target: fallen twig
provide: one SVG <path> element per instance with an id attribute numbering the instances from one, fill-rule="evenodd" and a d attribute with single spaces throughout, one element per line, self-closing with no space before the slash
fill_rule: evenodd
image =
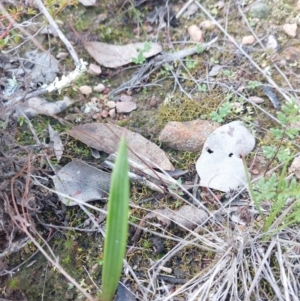
<path id="1" fill-rule="evenodd" d="M 36 3 L 38 7 L 41 12 L 45 17 L 56 32 L 61 40 L 65 45 L 73 59 L 76 65 L 80 65 L 79 57 L 78 56 L 75 50 L 72 45 L 65 36 L 59 28 L 56 23 L 51 16 L 44 5 L 41 0 L 36 0 Z"/>
<path id="2" fill-rule="evenodd" d="M 117 94 L 125 90 L 129 90 L 140 87 L 142 82 L 147 79 L 150 75 L 166 63 L 171 62 L 185 58 L 185 57 L 193 55 L 199 51 L 199 46 L 204 50 L 210 47 L 214 43 L 219 39 L 217 37 L 207 43 L 203 44 L 199 44 L 199 45 L 191 48 L 181 50 L 174 53 L 166 53 L 158 56 L 152 59 L 141 67 L 133 76 L 130 80 L 124 83 L 115 90 L 111 91 L 110 95 Z M 153 69 L 148 72 L 152 67 Z"/>

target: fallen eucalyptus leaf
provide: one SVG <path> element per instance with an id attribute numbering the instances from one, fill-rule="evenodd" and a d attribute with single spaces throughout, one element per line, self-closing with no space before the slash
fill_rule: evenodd
<path id="1" fill-rule="evenodd" d="M 143 50 L 145 46 L 145 43 L 135 43 L 124 45 L 113 45 L 100 42 L 85 42 L 84 46 L 88 53 L 101 65 L 110 68 L 117 68 L 127 64 L 131 63 L 133 58 L 137 58 L 139 55 L 138 49 Z M 162 51 L 162 47 L 157 43 L 151 43 L 150 46 L 151 47 L 149 51 L 142 52 L 142 56 L 145 58 L 148 58 L 157 54 Z"/>
<path id="2" fill-rule="evenodd" d="M 151 166 L 151 162 L 155 163 L 151 167 L 157 167 L 156 165 L 165 170 L 174 170 L 174 168 L 164 152 L 159 147 L 142 136 L 127 129 L 113 124 L 95 123 L 88 123 L 82 125 L 76 126 L 69 130 L 69 134 L 73 137 L 93 148 L 111 154 L 116 152 L 121 137 L 125 136 L 127 141 L 129 158 L 130 158 L 137 162 Z"/>
<path id="3" fill-rule="evenodd" d="M 232 189 L 234 190 L 244 186 L 247 182 L 247 180 L 243 162 L 240 155 L 244 155 L 245 156 L 251 152 L 255 145 L 255 138 L 243 124 L 241 121 L 234 121 L 218 128 L 208 137 L 203 147 L 201 155 L 196 164 L 196 168 L 197 172 L 200 177 L 200 186 L 208 187 L 222 191 L 227 192 Z"/>
<path id="4" fill-rule="evenodd" d="M 64 100 L 49 102 L 43 98 L 38 97 L 34 97 L 29 99 L 24 103 L 22 102 L 17 105 L 17 108 L 18 108 L 24 112 L 28 118 L 31 118 L 39 114 L 47 115 L 49 116 L 57 114 L 61 112 L 67 108 L 69 106 L 75 103 L 75 101 L 74 101 L 69 98 L 65 96 L 63 99 Z M 13 115 L 15 118 L 20 115 L 17 109 L 16 111 L 17 112 Z"/>
<path id="5" fill-rule="evenodd" d="M 202 209 L 190 206 L 191 205 L 183 205 L 179 210 L 175 211 L 168 208 L 162 209 L 157 209 L 150 213 L 146 215 L 145 219 L 156 218 L 165 225 L 169 226 L 172 221 L 180 226 L 183 230 L 190 229 L 190 230 L 195 228 L 202 223 L 208 218 L 208 213 Z"/>
<path id="6" fill-rule="evenodd" d="M 59 170 L 56 176 L 52 177 L 57 193 L 61 201 L 67 206 L 73 206 L 79 204 L 75 201 L 71 200 L 65 197 L 60 194 L 64 194 L 83 202 L 87 202 L 95 200 L 106 199 L 107 197 L 110 185 L 110 174 L 93 167 L 80 161 L 72 161 Z"/>

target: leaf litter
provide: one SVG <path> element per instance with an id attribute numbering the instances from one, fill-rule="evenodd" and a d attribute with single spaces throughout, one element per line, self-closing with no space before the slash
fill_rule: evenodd
<path id="1" fill-rule="evenodd" d="M 144 58 L 148 58 L 153 56 L 161 52 L 162 48 L 160 44 L 156 43 L 150 43 L 150 50 L 143 51 L 146 43 L 133 43 L 125 45 L 113 45 L 100 42 L 85 42 L 84 47 L 92 57 L 101 65 L 110 68 L 116 68 L 132 63 L 133 59 L 138 57 L 140 52 Z"/>
<path id="2" fill-rule="evenodd" d="M 115 153 L 117 151 L 117 147 L 122 136 L 125 136 L 127 141 L 129 158 L 130 158 L 140 163 L 157 168 L 159 167 L 165 170 L 174 170 L 174 167 L 163 150 L 156 145 L 139 134 L 122 127 L 113 124 L 99 123 L 87 123 L 77 126 L 76 126 L 69 130 L 69 134 L 73 137 L 93 148 L 111 154 Z"/>
<path id="3" fill-rule="evenodd" d="M 292 288 L 286 289 L 281 287 L 281 282 L 288 283 L 290 282 L 278 281 L 270 281 L 275 274 L 272 274 L 271 270 L 276 269 L 283 278 L 287 276 L 294 283 L 298 284 L 292 271 L 282 268 L 285 266 L 291 266 L 298 260 L 297 257 L 296 247 L 291 243 L 296 243 L 298 238 L 290 233 L 285 233 L 286 236 L 280 236 L 272 238 L 268 244 L 262 244 L 257 235 L 256 229 L 245 227 L 243 233 L 238 231 L 232 223 L 228 228 L 226 227 L 215 233 L 209 227 L 206 229 L 202 228 L 204 234 L 198 237 L 193 233 L 199 242 L 204 245 L 209 244 L 216 252 L 223 252 L 221 256 L 217 256 L 216 261 L 209 269 L 205 269 L 205 260 L 201 260 L 201 265 L 197 263 L 197 251 L 192 254 L 189 250 L 185 253 L 177 253 L 183 255 L 182 258 L 190 256 L 190 266 L 201 272 L 186 286 L 173 288 L 166 285 L 158 287 L 155 286 L 159 278 L 154 275 L 158 264 L 162 262 L 159 258 L 153 265 L 151 262 L 147 279 L 151 276 L 149 287 L 152 295 L 145 293 L 145 300 L 151 299 L 153 295 L 155 299 L 169 300 L 182 293 L 189 300 L 204 300 L 209 296 L 215 300 L 225 300 L 229 295 L 248 300 L 257 297 L 265 292 L 259 292 L 268 279 L 267 286 L 274 290 L 277 298 L 282 299 L 280 295 L 285 290 L 287 296 L 290 294 L 293 298 L 297 291 L 297 284 Z M 219 18 L 223 13 L 220 9 L 228 5 L 219 1 L 220 5 L 210 6 L 210 10 Z M 260 23 L 256 23 L 259 27 L 253 27 L 251 30 L 259 31 L 258 40 L 267 34 L 261 29 L 265 28 Z M 240 84 L 233 73 L 231 79 L 224 83 L 233 86 Z M 229 22 L 228 32 L 237 39 L 241 38 L 238 33 L 231 29 L 231 23 Z M 250 289 L 247 282 L 241 284 L 239 281 L 241 276 L 240 271 L 237 267 L 242 266 L 242 277 L 251 283 Z M 208 54 L 211 58 L 221 60 L 213 51 Z M 18 86 L 12 80 L 9 86 L 12 91 Z M 251 76 L 256 76 L 248 66 L 239 66 L 247 71 L 251 70 Z M 176 247 L 180 248 L 187 241 L 185 236 L 182 243 L 178 243 Z M 281 248 L 282 239 L 286 239 L 285 244 L 287 248 Z M 175 260 L 174 251 L 171 250 L 169 257 Z M 266 70 L 271 66 L 269 60 L 264 60 L 261 64 L 270 64 Z M 220 78 L 223 74 L 219 71 L 214 75 Z M 143 85 L 147 76 L 137 83 Z M 244 73 L 241 77 L 241 81 L 250 79 L 246 76 L 243 78 Z M 181 90 L 187 88 L 180 82 L 179 82 Z M 269 257 L 272 254 L 280 254 L 276 257 Z M 248 48 L 250 55 L 253 50 L 252 48 Z M 249 260 L 249 254 L 251 254 L 253 261 Z M 251 20 L 253 22 L 263 22 L 259 20 Z M 204 39 L 207 40 L 209 36 L 204 35 Z M 290 20 L 285 20 L 282 24 L 285 22 L 293 22 Z M 215 31 L 211 36 L 219 34 Z M 163 18 L 160 18 L 160 23 L 162 24 Z M 222 60 L 221 64 L 228 64 Z M 220 200 L 217 195 L 216 202 Z M 206 256 L 201 253 L 199 257 Z M 139 266 L 134 270 L 138 272 Z M 234 9 L 234 7 L 228 7 L 228 9 Z M 282 37 L 278 40 L 282 43 Z M 247 248 L 247 254 L 243 251 Z M 172 264 L 171 260 L 166 264 Z M 254 263 L 260 263 L 259 267 Z M 171 40 L 174 35 L 170 34 Z M 226 18 L 231 18 L 229 14 Z M 130 90 L 134 85 L 130 85 Z M 267 104 L 263 104 L 264 109 Z M 272 261 L 272 266 L 268 263 Z M 217 272 L 222 270 L 222 274 Z M 195 0 L 194 4 L 198 4 Z M 274 299 L 274 294 L 271 294 Z"/>
<path id="4" fill-rule="evenodd" d="M 67 206 L 73 206 L 78 205 L 78 201 L 82 203 L 89 202 L 95 200 L 106 200 L 107 198 L 110 185 L 110 173 L 105 172 L 80 161 L 72 161 L 60 169 L 55 176 L 52 177 L 57 193 L 61 201 Z M 77 201 L 73 200 L 76 199 Z"/>

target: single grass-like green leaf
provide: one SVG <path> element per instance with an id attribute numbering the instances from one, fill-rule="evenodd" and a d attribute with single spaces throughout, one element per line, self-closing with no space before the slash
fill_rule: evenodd
<path id="1" fill-rule="evenodd" d="M 122 270 L 123 260 L 125 254 L 128 228 L 128 213 L 129 191 L 128 165 L 126 140 L 123 137 L 120 142 L 114 169 L 112 173 L 111 183 L 108 206 L 108 211 L 106 229 L 106 234 L 104 246 L 104 255 L 102 275 L 102 289 L 101 300 L 106 301 L 111 301 L 114 296 Z"/>

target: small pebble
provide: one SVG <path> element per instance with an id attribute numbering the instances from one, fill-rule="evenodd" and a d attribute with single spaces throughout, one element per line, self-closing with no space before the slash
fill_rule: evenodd
<path id="1" fill-rule="evenodd" d="M 260 174 L 258 173 L 260 172 L 256 169 L 252 169 L 251 172 L 251 174 L 256 175 Z"/>
<path id="2" fill-rule="evenodd" d="M 104 118 L 108 117 L 109 113 L 107 110 L 103 110 L 101 113 L 101 117 Z"/>
<path id="3" fill-rule="evenodd" d="M 225 4 L 224 1 L 219 1 L 215 4 L 216 8 L 220 9 L 224 8 Z"/>
<path id="4" fill-rule="evenodd" d="M 87 72 L 92 75 L 100 75 L 102 71 L 101 72 L 101 67 L 98 65 L 94 64 L 90 64 Z"/>
<path id="5" fill-rule="evenodd" d="M 259 214 L 256 219 L 257 222 L 258 220 L 258 222 L 262 220 L 262 218 Z"/>
<path id="6" fill-rule="evenodd" d="M 197 4 L 195 3 L 191 3 L 183 14 L 184 17 L 189 17 L 196 13 L 197 12 L 199 8 Z"/>
<path id="7" fill-rule="evenodd" d="M 297 33 L 297 24 L 295 23 L 291 24 L 285 24 L 283 25 L 283 29 L 286 34 L 291 37 L 296 37 Z"/>
<path id="8" fill-rule="evenodd" d="M 110 109 L 111 109 L 116 107 L 116 103 L 113 101 L 108 101 L 104 104 Z"/>
<path id="9" fill-rule="evenodd" d="M 122 94 L 119 99 L 121 102 L 131 102 L 133 98 L 132 96 L 128 95 Z"/>
<path id="10" fill-rule="evenodd" d="M 117 104 L 116 102 L 116 107 L 117 113 L 129 113 L 137 108 L 137 107 L 136 103 L 132 102 L 118 102 Z"/>
<path id="11" fill-rule="evenodd" d="M 101 113 L 95 113 L 92 115 L 92 119 L 99 119 L 101 117 Z"/>
<path id="12" fill-rule="evenodd" d="M 266 40 L 266 48 L 269 49 L 276 51 L 280 50 L 279 49 L 279 45 L 275 36 L 273 35 L 269 35 Z"/>
<path id="13" fill-rule="evenodd" d="M 255 37 L 251 35 L 247 36 L 244 36 L 242 39 L 242 44 L 245 45 L 252 45 L 255 41 Z"/>
<path id="14" fill-rule="evenodd" d="M 89 86 L 88 86 L 84 85 L 86 86 L 81 86 L 79 89 L 81 93 L 87 96 L 89 96 L 92 92 L 92 88 Z"/>
<path id="15" fill-rule="evenodd" d="M 199 26 L 200 26 L 201 29 L 204 29 L 210 31 L 214 30 L 216 27 L 216 26 L 215 22 L 214 22 L 210 20 L 204 20 L 206 21 L 202 21 Z"/>
<path id="16" fill-rule="evenodd" d="M 248 101 L 256 104 L 259 104 L 264 102 L 264 99 L 256 96 L 252 96 L 248 98 Z"/>
<path id="17" fill-rule="evenodd" d="M 188 32 L 190 37 L 192 41 L 197 42 L 203 42 L 203 33 L 201 29 L 196 25 L 190 25 L 192 26 L 188 27 Z"/>
<path id="18" fill-rule="evenodd" d="M 58 59 L 64 59 L 68 57 L 70 55 L 68 53 L 64 52 L 59 52 L 56 57 Z"/>
<path id="19" fill-rule="evenodd" d="M 153 108 L 157 107 L 157 101 L 155 96 L 153 96 L 150 101 L 150 107 Z"/>
<path id="20" fill-rule="evenodd" d="M 105 86 L 101 83 L 98 84 L 98 85 L 94 87 L 94 91 L 97 92 L 101 93 L 102 92 L 105 90 Z"/>
<path id="21" fill-rule="evenodd" d="M 103 13 L 98 15 L 97 15 L 95 19 L 94 20 L 95 23 L 100 23 L 104 22 L 107 18 L 107 14 Z"/>
<path id="22" fill-rule="evenodd" d="M 109 110 L 109 115 L 111 118 L 115 118 L 116 116 L 116 112 L 115 108 L 113 108 Z"/>

